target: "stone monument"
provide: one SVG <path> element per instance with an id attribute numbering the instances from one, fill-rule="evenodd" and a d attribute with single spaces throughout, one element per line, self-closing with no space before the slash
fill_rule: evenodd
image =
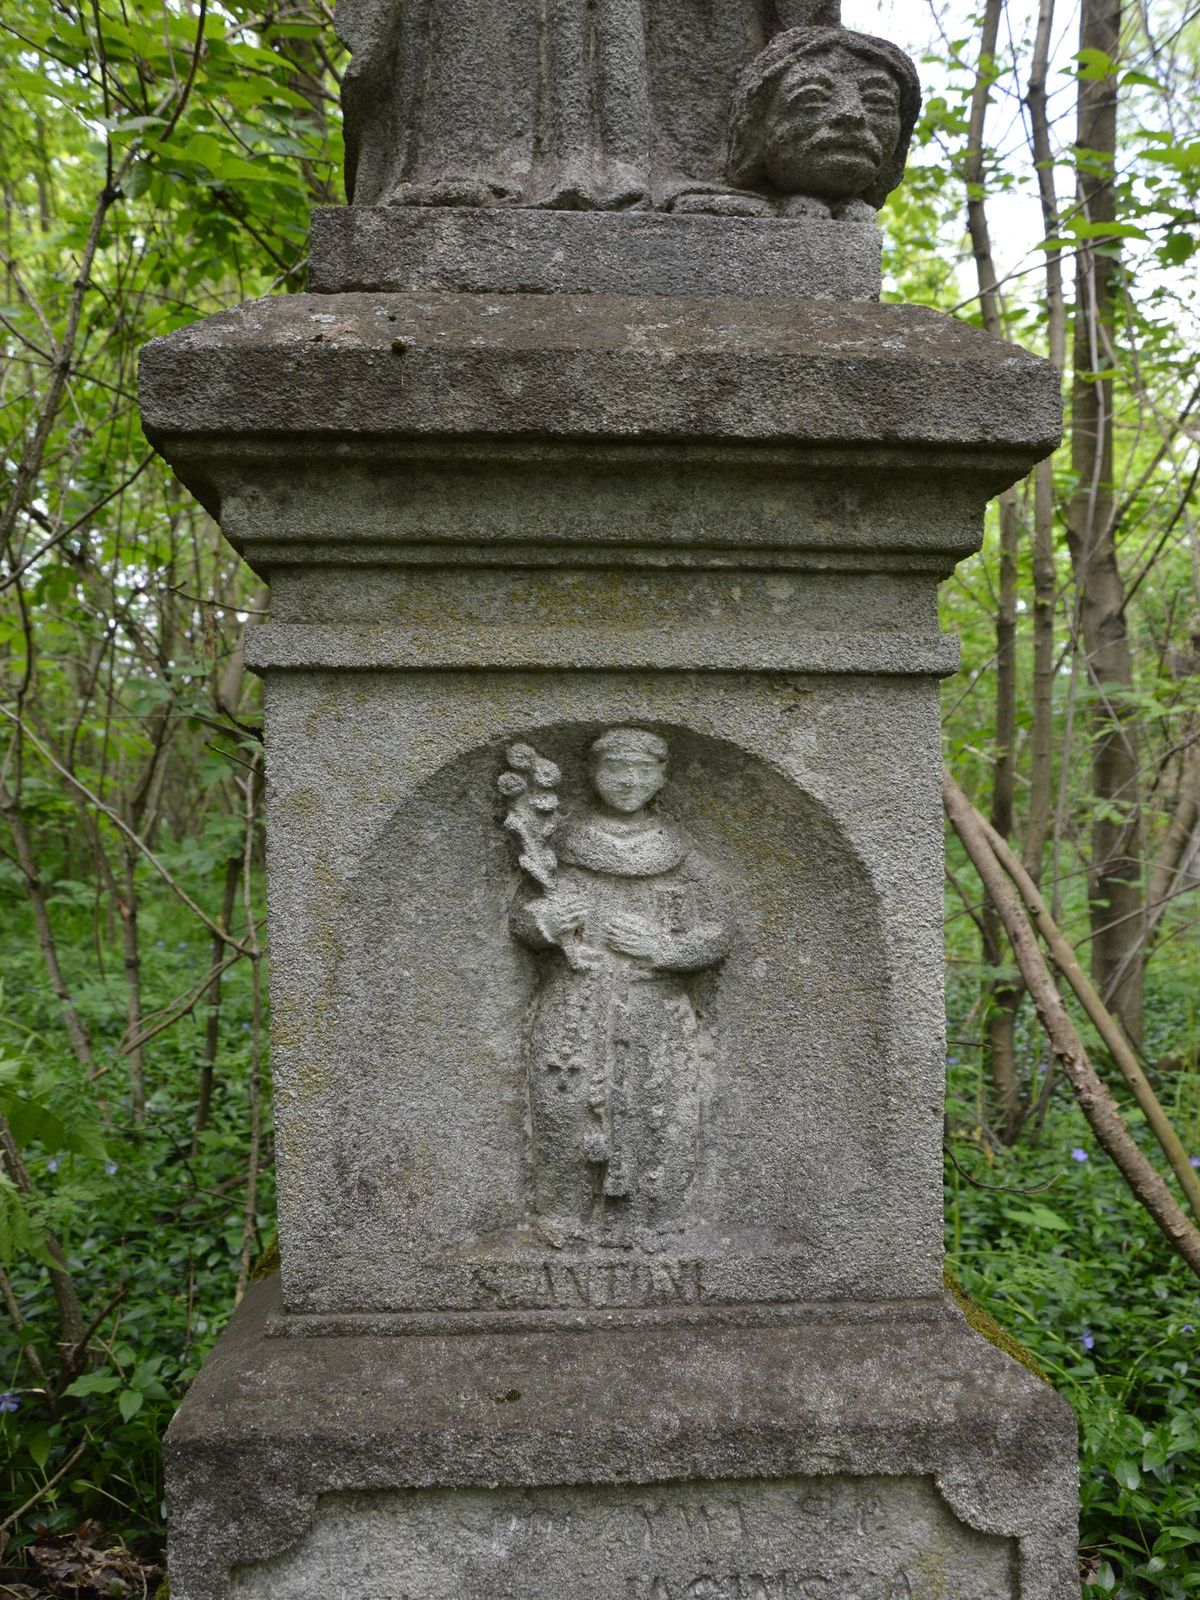
<path id="1" fill-rule="evenodd" d="M 140 374 L 145 431 L 272 590 L 272 613 L 248 646 L 266 687 L 272 1024 L 282 1273 L 251 1290 L 181 1408 L 165 1443 L 173 1600 L 1064 1600 L 1075 1594 L 1075 1425 L 1052 1390 L 970 1330 L 941 1290 L 943 1030 L 938 682 L 957 660 L 937 626 L 936 585 L 978 544 L 984 504 L 1054 446 L 1058 380 L 1047 364 L 924 307 L 880 304 L 877 208 L 899 180 L 920 97 L 913 66 L 892 44 L 842 29 L 828 0 L 342 0 L 350 204 L 313 217 L 311 292 L 250 303 L 148 346 Z"/>

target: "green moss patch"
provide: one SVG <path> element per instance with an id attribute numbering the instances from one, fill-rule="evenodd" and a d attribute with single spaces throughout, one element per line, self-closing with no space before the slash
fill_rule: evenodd
<path id="1" fill-rule="evenodd" d="M 943 1267 L 944 1285 L 971 1328 L 992 1344 L 1021 1364 L 1050 1387 L 1050 1379 L 1030 1351 L 969 1295 L 947 1265 Z"/>

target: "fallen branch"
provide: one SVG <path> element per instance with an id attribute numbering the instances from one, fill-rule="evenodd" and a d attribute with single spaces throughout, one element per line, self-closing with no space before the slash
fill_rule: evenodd
<path id="1" fill-rule="evenodd" d="M 1123 1031 L 1082 968 L 1075 951 L 1055 924 L 1033 879 L 1009 847 L 981 815 L 975 814 L 997 859 L 1016 886 L 1049 951 L 1053 963 L 1064 976 L 1121 1071 L 1184 1192 L 1194 1216 L 1200 1221 L 1200 1177 L 1191 1165 L 1185 1147 L 1157 1097 Z"/>
<path id="2" fill-rule="evenodd" d="M 1051 1046 L 1075 1092 L 1084 1115 L 1102 1148 L 1108 1153 L 1133 1194 L 1196 1276 L 1200 1279 L 1200 1235 L 1133 1138 L 1117 1104 L 1093 1066 L 1073 1024 L 1023 907 L 989 840 L 985 823 L 945 769 L 942 786 L 946 811 L 1003 924 L 1017 962 Z"/>
<path id="3" fill-rule="evenodd" d="M 20 1506 L 0 1523 L 0 1534 L 4 1533 L 18 1522 L 21 1517 L 51 1491 L 83 1454 L 90 1440 L 85 1438 L 76 1448 L 54 1475 Z"/>
<path id="4" fill-rule="evenodd" d="M 222 961 L 218 961 L 197 984 L 167 1006 L 142 1019 L 143 1028 L 131 1037 L 127 1028 L 116 1048 L 115 1055 L 121 1057 L 140 1047 L 191 1013 L 205 996 L 214 981 L 222 976 L 243 958 L 239 952 Z"/>

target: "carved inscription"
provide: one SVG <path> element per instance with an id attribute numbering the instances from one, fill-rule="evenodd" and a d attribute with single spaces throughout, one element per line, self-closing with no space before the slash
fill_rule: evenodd
<path id="1" fill-rule="evenodd" d="M 702 1573 L 689 1580 L 661 1575 L 640 1575 L 627 1579 L 625 1600 L 910 1600 L 927 1591 L 915 1588 L 909 1574 L 901 1573 L 891 1580 L 852 1581 L 848 1588 L 844 1574 L 795 1569 L 772 1572 Z"/>
<path id="2" fill-rule="evenodd" d="M 644 729 L 615 727 L 593 742 L 586 760 L 595 803 L 556 826 L 558 769 L 527 745 L 513 746 L 498 785 L 508 804 L 505 824 L 521 841 L 522 884 L 511 909 L 510 931 L 539 958 L 538 990 L 527 1037 L 527 1068 L 532 1134 L 534 1211 L 561 1238 L 656 1251 L 691 1219 L 712 1043 L 693 989 L 695 976 L 721 963 L 733 939 L 731 920 L 709 865 L 680 833 L 651 809 L 666 779 L 668 748 L 664 739 Z M 552 1275 L 536 1304 L 613 1304 L 602 1273 L 580 1284 Z M 667 1281 L 668 1299 L 680 1298 Z"/>
<path id="3" fill-rule="evenodd" d="M 490 1264 L 472 1270 L 472 1309 L 559 1309 L 700 1304 L 704 1300 L 700 1261 L 658 1257 L 648 1260 L 568 1262 L 550 1261 L 526 1265 Z"/>
<path id="4" fill-rule="evenodd" d="M 958 1519 L 927 1478 L 816 1478 L 501 1490 L 457 1489 L 334 1494 L 321 1498 L 313 1526 L 289 1552 L 234 1573 L 235 1600 L 293 1600 L 297 1594 L 338 1595 L 339 1600 L 554 1600 L 571 1593 L 597 1600 L 966 1600 L 1016 1600 L 1012 1540 L 979 1533 Z"/>

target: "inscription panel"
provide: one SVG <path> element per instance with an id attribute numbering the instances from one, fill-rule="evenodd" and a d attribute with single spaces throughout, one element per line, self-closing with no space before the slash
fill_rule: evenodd
<path id="1" fill-rule="evenodd" d="M 290 1600 L 297 1594 L 337 1595 L 342 1600 L 560 1600 L 564 1594 L 590 1600 L 1015 1600 L 1015 1541 L 979 1533 L 958 1521 L 927 1478 L 831 1477 L 710 1483 L 500 1490 L 452 1489 L 341 1493 L 322 1496 L 310 1530 L 293 1548 L 268 1561 L 234 1570 L 232 1592 L 240 1600 Z"/>

